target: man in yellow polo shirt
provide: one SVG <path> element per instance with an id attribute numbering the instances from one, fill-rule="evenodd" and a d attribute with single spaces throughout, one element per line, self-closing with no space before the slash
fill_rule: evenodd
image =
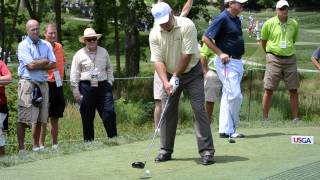
<path id="1" fill-rule="evenodd" d="M 171 7 L 167 4 L 163 2 L 159 2 L 153 6 L 151 11 L 154 18 L 154 26 L 149 35 L 149 41 L 151 53 L 151 60 L 154 64 L 156 70 L 164 86 L 164 92 L 161 100 L 164 105 L 162 118 L 160 121 L 160 153 L 155 159 L 156 162 L 162 162 L 170 160 L 173 152 L 174 143 L 178 119 L 178 106 L 180 97 L 182 90 L 186 90 L 190 98 L 191 103 L 195 118 L 193 122 L 198 146 L 198 151 L 201 157 L 201 161 L 203 165 L 213 164 L 214 146 L 208 116 L 205 110 L 204 103 L 204 95 L 202 66 L 199 61 L 199 54 L 197 38 L 197 31 L 194 24 L 190 19 L 183 17 L 178 17 L 174 16 Z"/>
<path id="2" fill-rule="evenodd" d="M 290 98 L 293 120 L 295 123 L 299 121 L 298 112 L 298 98 L 299 78 L 298 76 L 294 45 L 297 40 L 298 34 L 298 24 L 295 20 L 288 17 L 288 10 L 289 6 L 288 2 L 284 0 L 279 0 L 276 5 L 276 10 L 277 16 L 271 18 L 265 22 L 262 28 L 261 33 L 261 43 L 262 47 L 266 53 L 266 69 L 264 79 L 264 89 L 265 89 L 262 102 L 263 110 L 263 119 L 268 121 L 268 115 L 271 105 L 271 101 L 273 92 L 278 86 L 280 80 L 284 80 L 285 86 L 289 90 L 290 94 Z"/>

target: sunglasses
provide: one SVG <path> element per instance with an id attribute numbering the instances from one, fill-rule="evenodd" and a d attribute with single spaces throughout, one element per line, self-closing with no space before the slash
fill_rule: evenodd
<path id="1" fill-rule="evenodd" d="M 85 38 L 84 40 L 88 42 L 93 42 L 97 41 L 97 38 Z"/>
<path id="2" fill-rule="evenodd" d="M 281 11 L 288 10 L 288 7 L 286 6 L 284 6 L 278 9 Z"/>

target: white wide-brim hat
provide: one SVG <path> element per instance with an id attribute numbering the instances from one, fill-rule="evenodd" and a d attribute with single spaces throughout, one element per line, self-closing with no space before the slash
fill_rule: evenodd
<path id="1" fill-rule="evenodd" d="M 97 34 L 93 28 L 86 28 L 84 31 L 84 35 L 80 37 L 79 36 L 79 41 L 82 43 L 84 43 L 84 39 L 87 38 L 92 37 L 96 37 L 97 39 L 101 39 L 99 38 L 103 35 L 101 34 Z"/>

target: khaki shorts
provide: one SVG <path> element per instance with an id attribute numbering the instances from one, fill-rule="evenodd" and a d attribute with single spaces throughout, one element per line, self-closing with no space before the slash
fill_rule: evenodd
<path id="1" fill-rule="evenodd" d="M 294 55 L 289 57 L 284 58 L 268 53 L 266 55 L 266 61 L 267 61 L 265 74 L 264 77 L 264 88 L 266 89 L 275 90 L 278 86 L 280 80 L 284 80 L 285 85 L 287 89 L 291 90 L 298 89 L 300 84 L 299 81 L 299 77 L 297 69 L 296 58 Z"/>
<path id="2" fill-rule="evenodd" d="M 156 100 L 160 100 L 163 98 L 161 98 L 164 91 L 163 83 L 162 82 L 156 71 L 155 70 L 154 76 L 153 87 L 153 91 L 154 99 Z"/>
<path id="3" fill-rule="evenodd" d="M 204 83 L 205 101 L 208 102 L 215 102 L 219 100 L 221 96 L 222 86 L 222 84 L 216 72 L 217 71 L 209 70 L 206 74 L 205 78 L 204 79 Z"/>
<path id="4" fill-rule="evenodd" d="M 19 80 L 18 91 L 18 122 L 23 123 L 30 125 L 37 122 L 47 123 L 48 119 L 48 110 L 49 104 L 48 99 L 49 101 L 48 94 L 48 86 L 47 82 L 40 83 L 28 80 Z M 41 91 L 43 100 L 40 106 L 41 107 L 35 107 L 32 103 L 32 91 L 34 87 L 34 83 L 38 85 Z"/>

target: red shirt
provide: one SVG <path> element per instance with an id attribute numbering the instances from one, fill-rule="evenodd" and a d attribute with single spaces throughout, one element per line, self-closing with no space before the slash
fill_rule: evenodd
<path id="1" fill-rule="evenodd" d="M 55 42 L 53 48 L 54 53 L 56 58 L 56 68 L 59 72 L 61 79 L 62 81 L 64 77 L 64 66 L 65 62 L 64 53 L 62 47 L 63 46 L 59 43 Z M 50 69 L 52 70 L 48 70 L 48 81 L 55 81 L 54 74 L 55 73 L 53 73 L 55 69 Z"/>
<path id="2" fill-rule="evenodd" d="M 5 93 L 5 88 L 4 86 L 0 86 L 0 105 L 4 105 L 7 104 L 7 99 Z M 1 60 L 0 61 L 0 76 L 4 76 L 9 74 L 10 72 L 8 68 L 5 63 Z"/>

